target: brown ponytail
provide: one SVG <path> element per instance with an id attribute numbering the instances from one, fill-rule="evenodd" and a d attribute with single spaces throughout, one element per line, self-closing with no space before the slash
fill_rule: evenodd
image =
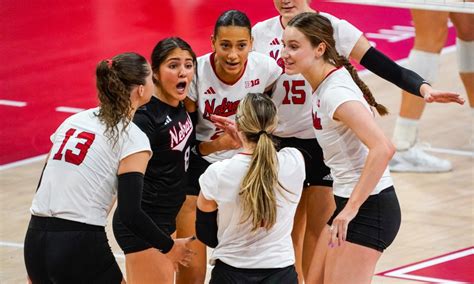
<path id="1" fill-rule="evenodd" d="M 142 55 L 134 53 L 122 53 L 110 59 L 100 61 L 96 69 L 96 84 L 98 92 L 98 96 L 100 103 L 100 108 L 98 116 L 101 122 L 106 125 L 105 135 L 116 144 L 120 130 L 118 126 L 121 121 L 123 124 L 121 131 L 124 131 L 130 122 L 132 109 L 130 97 L 130 94 L 134 86 L 145 85 L 146 81 L 146 77 L 151 73 L 146 60 Z"/>

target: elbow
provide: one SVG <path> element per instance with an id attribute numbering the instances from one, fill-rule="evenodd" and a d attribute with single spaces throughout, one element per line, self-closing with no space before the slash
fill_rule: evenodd
<path id="1" fill-rule="evenodd" d="M 124 226 L 126 227 L 131 231 L 135 230 L 134 229 L 134 224 L 133 220 L 132 220 L 128 218 L 122 218 L 121 216 L 121 220 Z"/>
<path id="2" fill-rule="evenodd" d="M 217 218 L 217 210 L 210 212 L 204 212 L 197 208 L 196 213 L 196 220 L 195 224 L 196 236 L 199 240 L 208 246 L 214 249 L 218 244 L 218 239 L 217 235 L 218 231 Z"/>
<path id="3" fill-rule="evenodd" d="M 217 238 L 212 237 L 214 236 L 209 236 L 209 233 L 205 232 L 205 230 L 204 228 L 198 229 L 198 224 L 196 227 L 196 235 L 197 239 L 203 243 L 207 246 L 211 248 L 213 248 L 217 247 L 218 243 Z"/>
<path id="4" fill-rule="evenodd" d="M 387 151 L 388 159 L 391 160 L 394 155 L 396 151 L 396 148 L 394 144 L 389 140 L 387 142 L 388 146 L 387 144 Z"/>
<path id="5" fill-rule="evenodd" d="M 383 148 L 381 152 L 381 156 L 385 158 L 387 162 L 388 163 L 392 158 L 396 151 L 396 149 L 393 143 L 388 139 L 386 139 L 382 145 Z"/>
<path id="6" fill-rule="evenodd" d="M 392 142 L 388 139 L 383 140 L 385 141 L 381 141 L 372 149 L 374 157 L 376 157 L 379 161 L 383 161 L 388 164 L 388 163 L 392 158 L 396 151 L 396 149 Z"/>
<path id="7" fill-rule="evenodd" d="M 135 216 L 137 215 L 131 212 L 124 212 L 123 210 L 119 210 L 119 214 L 120 220 L 124 226 L 126 226 L 129 230 L 133 231 L 136 223 L 135 222 Z"/>

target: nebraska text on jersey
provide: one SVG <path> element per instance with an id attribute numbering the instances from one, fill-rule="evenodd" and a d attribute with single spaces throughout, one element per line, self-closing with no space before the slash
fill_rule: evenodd
<path id="1" fill-rule="evenodd" d="M 193 130 L 193 126 L 191 120 L 189 116 L 188 115 L 186 121 L 183 125 L 181 122 L 178 122 L 179 129 L 178 130 L 176 126 L 171 127 L 169 131 L 171 139 L 171 144 L 170 148 L 173 150 L 177 150 L 182 151 Z"/>
<path id="2" fill-rule="evenodd" d="M 214 114 L 215 115 L 223 116 L 227 117 L 235 114 L 237 110 L 237 108 L 240 102 L 240 100 L 234 101 L 230 101 L 226 98 L 223 99 L 220 105 L 216 106 L 215 105 L 216 99 L 214 98 L 214 99 L 205 101 L 205 105 L 203 114 L 203 118 L 206 119 L 210 120 L 210 116 Z"/>

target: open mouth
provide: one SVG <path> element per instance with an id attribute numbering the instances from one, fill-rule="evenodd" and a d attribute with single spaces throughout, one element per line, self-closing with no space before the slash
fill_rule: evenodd
<path id="1" fill-rule="evenodd" d="M 184 93 L 185 87 L 186 89 L 187 83 L 185 82 L 179 82 L 176 86 L 176 87 L 178 91 L 178 92 L 183 93 Z"/>
<path id="2" fill-rule="evenodd" d="M 226 64 L 230 69 L 234 69 L 238 67 L 239 65 L 239 63 L 237 62 L 235 63 L 231 62 L 227 62 L 226 60 Z"/>

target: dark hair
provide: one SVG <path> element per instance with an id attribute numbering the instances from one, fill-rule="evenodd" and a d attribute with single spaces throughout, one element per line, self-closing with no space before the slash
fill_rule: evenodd
<path id="1" fill-rule="evenodd" d="M 339 55 L 335 47 L 335 41 L 333 35 L 333 28 L 331 22 L 325 17 L 316 13 L 310 12 L 305 12 L 299 14 L 289 21 L 288 26 L 295 27 L 307 37 L 314 48 L 323 42 L 326 46 L 326 50 L 322 58 L 338 67 L 344 66 L 350 73 L 354 81 L 360 89 L 369 105 L 374 106 L 380 115 L 385 115 L 389 113 L 386 107 L 377 103 L 371 92 L 367 86 L 359 77 L 356 70 L 346 57 Z"/>
<path id="2" fill-rule="evenodd" d="M 196 93 L 197 93 L 197 84 L 198 80 L 197 67 L 197 58 L 195 53 L 191 47 L 187 42 L 182 39 L 178 37 L 169 37 L 159 41 L 155 46 L 152 52 L 151 57 L 151 66 L 153 73 L 158 72 L 161 65 L 173 51 L 177 48 L 182 49 L 180 50 L 188 51 L 192 58 L 195 72 L 194 73 L 194 78 L 193 82 Z M 156 85 L 160 84 L 153 75 L 153 83 Z"/>
<path id="3" fill-rule="evenodd" d="M 214 38 L 218 33 L 218 29 L 221 27 L 234 26 L 243 27 L 248 29 L 250 36 L 251 34 L 251 24 L 249 19 L 246 14 L 240 11 L 236 10 L 230 10 L 223 12 L 218 18 L 214 27 Z"/>
<path id="4" fill-rule="evenodd" d="M 197 59 L 195 54 L 190 45 L 185 41 L 178 37 L 169 37 L 159 41 L 154 48 L 151 55 L 151 66 L 153 73 L 158 72 L 161 65 L 167 58 L 171 52 L 177 48 L 184 50 L 189 52 L 193 60 L 194 66 L 197 66 Z M 153 76 L 153 81 L 155 85 L 158 83 Z"/>
<path id="5" fill-rule="evenodd" d="M 121 121 L 125 124 L 121 131 L 124 131 L 130 122 L 131 118 L 130 114 L 132 110 L 130 95 L 132 89 L 136 86 L 146 84 L 146 79 L 150 72 L 147 61 L 144 57 L 136 53 L 129 52 L 117 55 L 110 59 L 103 60 L 99 62 L 96 68 L 96 84 L 98 92 L 98 96 L 100 103 L 100 109 L 98 114 L 99 120 L 106 125 L 105 135 L 114 142 L 114 146 L 118 140 L 118 134 L 119 132 L 118 125 Z"/>

